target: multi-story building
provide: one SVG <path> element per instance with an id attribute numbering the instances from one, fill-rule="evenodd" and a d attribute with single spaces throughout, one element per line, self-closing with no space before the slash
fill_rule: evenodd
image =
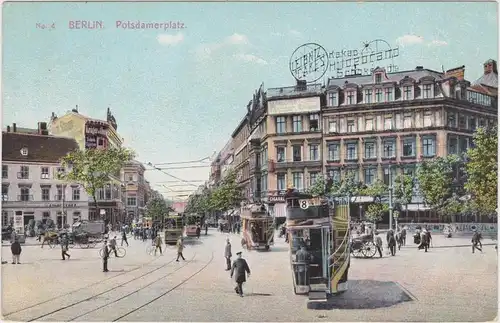
<path id="1" fill-rule="evenodd" d="M 148 191 L 144 176 L 145 168 L 143 164 L 134 160 L 127 163 L 122 169 L 123 196 L 126 212 L 126 222 L 132 222 L 132 220 L 140 221 L 145 215 L 145 208 L 148 197 L 147 198 Z"/>
<path id="2" fill-rule="evenodd" d="M 78 148 L 78 144 L 74 139 L 58 137 L 48 135 L 45 123 L 40 123 L 36 134 L 24 131 L 19 134 L 16 124 L 7 127 L 7 131 L 3 132 L 2 139 L 2 227 L 11 223 L 21 230 L 31 220 L 46 222 L 50 217 L 58 227 L 62 227 L 66 224 L 71 224 L 82 219 L 88 219 L 89 197 L 84 188 L 77 184 L 68 184 L 57 179 L 57 173 L 66 171 L 61 167 L 60 161 L 66 154 Z"/>
<path id="3" fill-rule="evenodd" d="M 94 119 L 80 114 L 77 108 L 58 118 L 53 112 L 51 119 L 49 128 L 50 134 L 72 138 L 76 141 L 80 149 L 105 149 L 112 146 L 119 147 L 123 144 L 123 139 L 117 134 L 117 124 L 115 119 L 108 108 L 107 113 L 107 120 L 102 120 Z M 103 219 L 113 224 L 124 221 L 125 217 L 125 211 L 122 193 L 122 187 L 120 171 L 110 177 L 110 183 L 104 188 L 97 190 L 97 207 L 92 200 L 89 218 L 91 220 Z"/>
<path id="4" fill-rule="evenodd" d="M 233 166 L 235 171 L 236 171 L 238 183 L 242 189 L 243 195 L 245 198 L 249 199 L 251 194 L 250 184 L 249 159 L 249 150 L 247 141 L 249 136 L 249 130 L 246 115 L 240 122 L 235 130 L 232 135 L 232 143 L 234 151 L 234 157 Z"/>

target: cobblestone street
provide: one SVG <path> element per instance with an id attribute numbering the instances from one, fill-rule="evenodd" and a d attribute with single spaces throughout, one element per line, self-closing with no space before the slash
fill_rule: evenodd
<path id="1" fill-rule="evenodd" d="M 361 320 L 390 321 L 485 321 L 494 319 L 497 311 L 497 255 L 493 246 L 485 246 L 483 253 L 471 254 L 470 247 L 452 247 L 462 243 L 461 239 L 447 240 L 436 235 L 433 246 L 427 254 L 419 250 L 411 243 L 392 257 L 352 260 L 349 277 L 349 291 L 330 300 L 325 310 L 307 310 L 306 298 L 294 295 L 288 261 L 287 245 L 280 238 L 270 252 L 243 252 L 253 272 L 245 286 L 245 298 L 236 297 L 232 289 L 233 283 L 224 269 L 223 248 L 226 235 L 211 230 L 208 236 L 188 242 L 185 251 L 186 262 L 175 262 L 175 249 L 169 246 L 165 255 L 154 257 L 146 254 L 147 243 L 131 239 L 124 259 L 110 259 L 110 273 L 103 273 L 97 249 L 70 249 L 72 257 L 70 261 L 60 261 L 60 250 L 28 246 L 24 247 L 20 265 L 2 265 L 3 314 L 6 319 L 24 321 L 36 319 L 42 321 L 112 321 L 117 319 L 127 321 L 353 321 Z M 233 245 L 233 254 L 240 249 L 238 236 L 230 235 Z M 8 247 L 2 247 L 2 259 L 11 260 Z"/>

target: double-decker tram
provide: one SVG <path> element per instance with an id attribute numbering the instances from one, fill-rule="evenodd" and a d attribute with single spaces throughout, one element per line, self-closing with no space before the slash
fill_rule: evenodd
<path id="1" fill-rule="evenodd" d="M 242 244 L 248 249 L 261 249 L 268 250 L 274 243 L 274 219 L 267 211 L 263 205 L 255 204 L 251 204 L 242 207 L 240 216 L 242 223 L 242 231 L 243 235 Z"/>
<path id="2" fill-rule="evenodd" d="M 185 235 L 188 237 L 193 237 L 197 236 L 196 232 L 199 227 L 201 231 L 201 224 L 202 216 L 197 214 L 185 214 L 184 218 L 185 224 Z"/>
<path id="3" fill-rule="evenodd" d="M 290 257 L 293 279 L 294 293 L 308 295 L 310 299 L 326 299 L 329 295 L 339 293 L 347 290 L 347 280 L 350 263 L 349 240 L 349 198 L 332 199 L 322 198 L 300 193 L 294 190 L 289 190 L 286 195 L 287 211 L 287 225 L 289 237 Z"/>
<path id="4" fill-rule="evenodd" d="M 168 244 L 176 244 L 177 240 L 183 235 L 183 223 L 182 216 L 178 215 L 167 216 L 166 220 L 165 239 L 165 243 Z"/>

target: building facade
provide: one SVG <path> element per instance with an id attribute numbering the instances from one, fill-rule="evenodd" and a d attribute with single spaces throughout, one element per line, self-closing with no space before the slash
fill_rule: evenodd
<path id="1" fill-rule="evenodd" d="M 357 180 L 369 185 L 379 178 L 388 184 L 394 181 L 397 175 L 402 173 L 414 176 L 418 163 L 435 157 L 464 153 L 472 144 L 472 136 L 476 128 L 497 124 L 498 106 L 498 74 L 495 60 L 488 60 L 484 65 L 484 75 L 472 84 L 464 79 L 465 71 L 464 65 L 441 73 L 418 66 L 413 70 L 388 73 L 382 68 L 375 68 L 370 75 L 358 75 L 328 80 L 327 84 L 307 84 L 300 81 L 295 86 L 269 89 L 262 96 L 262 111 L 256 108 L 250 109 L 233 134 L 234 154 L 234 165 L 240 172 L 240 183 L 247 184 L 247 177 L 251 183 L 248 198 L 257 198 L 267 204 L 271 213 L 282 218 L 285 212 L 284 193 L 289 186 L 303 191 L 313 184 L 318 175 L 324 174 L 338 182 L 346 173 L 352 173 Z M 249 172 L 246 171 L 247 159 Z"/>
<path id="2" fill-rule="evenodd" d="M 88 219 L 89 215 L 89 197 L 84 188 L 77 184 L 68 184 L 57 179 L 57 173 L 66 171 L 61 166 L 60 159 L 70 152 L 79 148 L 76 141 L 72 139 L 52 136 L 48 135 L 39 125 L 38 134 L 17 132 L 15 123 L 12 128 L 8 127 L 7 131 L 2 134 L 2 227 L 11 223 L 21 230 L 32 220 L 45 222 L 50 217 L 58 227 L 73 223 L 79 220 Z"/>
<path id="3" fill-rule="evenodd" d="M 123 195 L 126 214 L 125 222 L 131 222 L 134 220 L 138 223 L 145 215 L 145 207 L 148 199 L 147 195 L 148 195 L 146 182 L 144 176 L 145 168 L 143 164 L 134 160 L 125 165 L 122 170 Z"/>
<path id="4" fill-rule="evenodd" d="M 102 120 L 94 119 L 80 114 L 77 108 L 58 118 L 53 112 L 49 126 L 50 133 L 54 135 L 72 138 L 76 141 L 80 149 L 106 149 L 109 147 L 121 147 L 123 140 L 117 133 L 117 124 L 115 119 L 108 108 L 107 115 L 107 120 Z M 92 199 L 89 217 L 90 220 L 97 220 L 102 219 L 114 225 L 125 220 L 126 215 L 121 178 L 121 172 L 118 172 L 110 177 L 110 183 L 103 188 L 97 190 L 97 207 Z"/>

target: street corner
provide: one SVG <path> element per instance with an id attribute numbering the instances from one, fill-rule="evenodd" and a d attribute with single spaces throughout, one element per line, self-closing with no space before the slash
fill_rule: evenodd
<path id="1" fill-rule="evenodd" d="M 389 307 L 402 303 L 417 300 L 413 295 L 398 283 L 391 281 L 365 280 L 350 280 L 348 284 L 348 290 L 340 294 L 333 295 L 325 301 L 307 301 L 307 309 L 320 310 L 347 309 L 373 309 Z"/>

